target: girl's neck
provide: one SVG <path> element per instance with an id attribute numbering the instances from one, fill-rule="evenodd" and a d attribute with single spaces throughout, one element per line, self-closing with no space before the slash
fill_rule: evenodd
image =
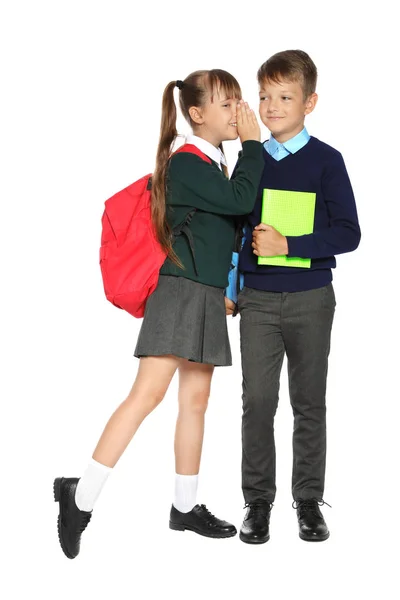
<path id="1" fill-rule="evenodd" d="M 219 147 L 222 142 L 221 140 L 219 141 L 214 137 L 207 132 L 199 132 L 193 131 L 193 135 L 202 139 L 208 142 L 214 146 L 214 147 L 219 148 Z"/>

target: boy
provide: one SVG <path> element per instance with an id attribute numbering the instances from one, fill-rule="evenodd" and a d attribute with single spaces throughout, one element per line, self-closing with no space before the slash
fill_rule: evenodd
<path id="1" fill-rule="evenodd" d="M 272 134 L 264 146 L 265 165 L 254 210 L 247 218 L 246 239 L 240 254 L 239 269 L 244 275 L 244 287 L 238 297 L 238 309 L 241 316 L 240 329 L 243 378 L 242 457 L 242 486 L 247 510 L 240 533 L 241 540 L 247 543 L 263 543 L 269 540 L 269 518 L 275 495 L 275 449 L 273 424 L 278 401 L 280 373 L 285 352 L 288 360 L 289 391 L 294 416 L 292 492 L 298 519 L 300 538 L 307 541 L 323 541 L 329 537 L 329 531 L 319 508 L 323 503 L 326 447 L 325 393 L 331 330 L 336 303 L 332 283 L 332 270 L 336 265 L 334 255 L 355 250 L 359 246 L 360 232 L 353 193 L 341 153 L 308 134 L 304 126 L 305 117 L 314 110 L 318 98 L 316 92 L 317 70 L 311 58 L 303 51 L 291 50 L 275 54 L 260 67 L 258 74 L 260 93 L 260 118 Z M 313 233 L 296 237 L 285 237 L 271 226 L 261 224 L 262 193 L 265 188 L 316 193 L 316 201 Z M 311 268 L 259 266 L 256 257 L 278 255 L 311 259 Z"/>

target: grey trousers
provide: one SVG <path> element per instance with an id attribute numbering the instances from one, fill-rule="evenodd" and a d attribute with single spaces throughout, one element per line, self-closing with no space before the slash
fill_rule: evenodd
<path id="1" fill-rule="evenodd" d="M 326 408 L 325 399 L 331 331 L 336 304 L 333 287 L 331 283 L 326 287 L 303 292 L 284 293 L 261 291 L 245 287 L 239 295 L 238 302 L 240 316 L 241 348 L 243 379 L 242 453 L 242 485 L 245 502 L 253 502 L 257 500 L 274 501 L 276 491 L 275 478 L 275 461 L 274 418 L 278 404 L 280 375 L 285 352 L 287 356 L 290 399 L 294 417 L 293 450 L 292 493 L 294 500 L 309 498 L 322 499 L 324 490 L 326 451 Z"/>

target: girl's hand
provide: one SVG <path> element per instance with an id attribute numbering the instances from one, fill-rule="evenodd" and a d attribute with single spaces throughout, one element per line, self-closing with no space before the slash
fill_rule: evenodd
<path id="1" fill-rule="evenodd" d="M 232 315 L 235 308 L 235 303 L 231 300 L 226 297 L 225 296 L 225 301 L 226 315 Z"/>
<path id="2" fill-rule="evenodd" d="M 251 140 L 260 141 L 261 137 L 261 133 L 259 125 L 257 119 L 253 110 L 249 108 L 248 104 L 241 99 L 237 107 L 237 129 L 240 139 L 242 143 L 246 141 Z"/>

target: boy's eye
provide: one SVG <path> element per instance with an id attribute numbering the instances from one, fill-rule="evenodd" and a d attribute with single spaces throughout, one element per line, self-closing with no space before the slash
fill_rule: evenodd
<path id="1" fill-rule="evenodd" d="M 290 100 L 291 98 L 287 96 L 284 96 L 283 99 L 286 100 Z"/>
<path id="2" fill-rule="evenodd" d="M 266 96 L 262 96 L 261 98 L 260 96 L 260 101 L 266 100 L 268 98 Z"/>

